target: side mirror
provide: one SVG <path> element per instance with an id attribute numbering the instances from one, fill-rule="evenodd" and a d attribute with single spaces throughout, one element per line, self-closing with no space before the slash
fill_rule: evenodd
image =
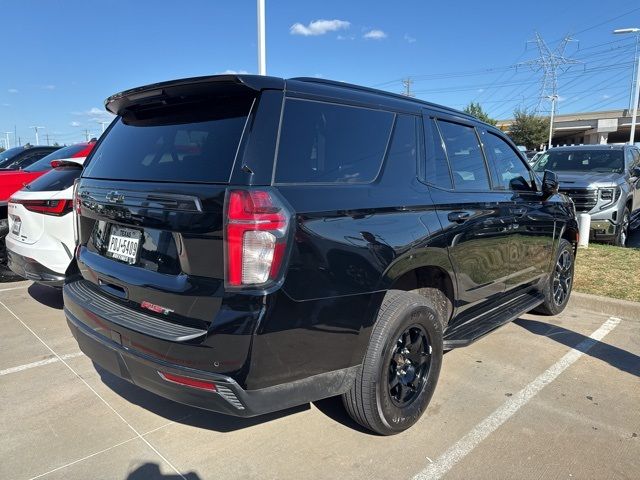
<path id="1" fill-rule="evenodd" d="M 631 169 L 630 173 L 632 177 L 640 177 L 640 166 L 636 166 Z"/>
<path id="2" fill-rule="evenodd" d="M 545 170 L 542 183 L 542 191 L 545 197 L 549 197 L 550 196 L 558 193 L 559 189 L 559 183 L 557 175 L 553 172 L 549 170 Z"/>

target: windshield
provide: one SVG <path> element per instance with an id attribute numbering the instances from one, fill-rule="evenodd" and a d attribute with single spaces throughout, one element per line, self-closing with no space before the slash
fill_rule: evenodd
<path id="1" fill-rule="evenodd" d="M 26 148 L 22 147 L 15 147 L 4 151 L 0 153 L 0 168 L 2 168 L 3 164 L 4 163 L 8 162 L 12 157 L 21 152 Z"/>
<path id="2" fill-rule="evenodd" d="M 536 163 L 533 168 L 536 172 L 543 172 L 544 170 L 559 171 L 589 172 L 598 173 L 622 173 L 624 168 L 624 159 L 622 150 L 597 150 L 551 150 L 543 155 Z"/>
<path id="3" fill-rule="evenodd" d="M 36 172 L 47 171 L 51 169 L 50 161 L 56 160 L 70 158 L 84 149 L 87 148 L 87 144 L 83 143 L 84 144 L 79 144 L 61 148 L 44 157 L 31 165 L 25 168 L 24 171 L 31 172 Z"/>

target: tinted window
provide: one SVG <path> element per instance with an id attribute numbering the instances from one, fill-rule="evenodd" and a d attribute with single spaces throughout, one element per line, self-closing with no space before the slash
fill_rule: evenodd
<path id="1" fill-rule="evenodd" d="M 425 119 L 425 135 L 426 153 L 425 176 L 425 180 L 429 183 L 442 188 L 448 189 L 452 188 L 449 166 L 444 149 L 442 139 L 438 131 L 434 119 Z"/>
<path id="2" fill-rule="evenodd" d="M 25 150 L 25 148 L 23 147 L 13 147 L 0 153 L 0 169 L 3 165 L 3 163 L 9 159 Z"/>
<path id="3" fill-rule="evenodd" d="M 379 172 L 389 137 L 394 115 L 388 112 L 310 101 L 287 99 L 281 129 L 278 159 L 276 168 L 275 181 L 279 183 L 367 183 L 373 181 Z"/>
<path id="4" fill-rule="evenodd" d="M 495 182 L 495 187 L 508 190 L 531 190 L 529 170 L 526 168 L 521 159 L 505 141 L 499 137 L 491 133 L 485 133 L 483 136 L 485 151 L 492 162 Z"/>
<path id="5" fill-rule="evenodd" d="M 60 168 L 53 169 L 39 177 L 24 187 L 24 190 L 33 191 L 59 191 L 64 190 L 72 186 L 75 179 L 79 178 L 82 172 L 82 168 L 70 167 L 58 167 Z"/>
<path id="6" fill-rule="evenodd" d="M 538 172 L 542 172 L 547 169 L 555 172 L 560 171 L 593 172 L 608 173 L 623 173 L 624 165 L 623 151 L 620 149 L 595 149 L 591 150 L 585 149 L 563 149 L 561 150 L 550 150 L 542 156 L 534 166 L 534 170 Z"/>
<path id="7" fill-rule="evenodd" d="M 217 99 L 183 105 L 177 104 L 132 112 L 126 117 L 119 117 L 95 151 L 89 164 L 85 169 L 85 176 L 104 179 L 228 183 L 240 140 L 253 99 L 249 97 L 233 98 L 221 97 Z"/>
<path id="8" fill-rule="evenodd" d="M 459 190 L 489 190 L 489 182 L 485 165 L 483 154 L 474 128 L 453 123 L 439 120 L 438 124 L 446 149 L 446 151 L 451 167 L 455 188 Z"/>
<path id="9" fill-rule="evenodd" d="M 27 153 L 12 161 L 5 165 L 5 168 L 16 169 L 23 169 L 31 165 L 42 158 L 48 155 L 50 151 L 35 150 L 37 151 Z"/>
<path id="10" fill-rule="evenodd" d="M 73 145 L 61 148 L 45 156 L 25 169 L 25 170 L 30 172 L 45 171 L 51 169 L 50 161 L 56 160 L 70 158 L 87 148 L 88 144 L 84 143 L 81 144 Z"/>

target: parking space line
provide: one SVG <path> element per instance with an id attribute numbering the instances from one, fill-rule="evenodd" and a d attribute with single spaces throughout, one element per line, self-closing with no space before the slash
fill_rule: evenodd
<path id="1" fill-rule="evenodd" d="M 34 362 L 2 370 L 0 370 L 0 376 L 2 376 L 41 366 L 59 362 L 59 358 L 65 360 L 78 357 L 84 355 L 82 352 L 77 352 L 75 353 L 60 355 L 60 357 L 53 357 L 39 361 Z"/>
<path id="2" fill-rule="evenodd" d="M 71 466 L 93 457 L 109 451 L 139 438 L 135 436 L 129 439 L 83 457 L 43 473 L 30 478 L 29 480 L 35 480 L 43 477 L 55 472 Z M 175 423 L 174 421 L 170 421 L 142 434 L 143 437 L 167 427 Z M 191 416 L 187 415 L 176 420 L 177 421 L 181 421 Z"/>
<path id="3" fill-rule="evenodd" d="M 12 291 L 16 290 L 25 289 L 29 288 L 30 285 L 27 285 L 23 286 L 15 287 L 0 289 L 0 292 Z"/>
<path id="4" fill-rule="evenodd" d="M 447 450 L 436 460 L 415 476 L 413 480 L 429 480 L 440 479 L 445 475 L 460 461 L 485 439 L 496 430 L 524 406 L 547 385 L 554 381 L 558 376 L 579 359 L 617 326 L 622 321 L 615 317 L 611 317 L 587 338 L 573 348 L 552 366 L 508 400 L 461 439 Z"/>
<path id="5" fill-rule="evenodd" d="M 145 438 L 112 406 L 78 373 L 58 354 L 33 330 L 24 322 L 4 303 L 0 300 L 0 304 L 29 331 L 54 355 L 81 381 L 123 422 L 133 431 L 138 438 L 139 438 L 176 472 L 178 476 L 184 480 L 187 480 L 185 478 L 175 466 L 165 457 Z"/>

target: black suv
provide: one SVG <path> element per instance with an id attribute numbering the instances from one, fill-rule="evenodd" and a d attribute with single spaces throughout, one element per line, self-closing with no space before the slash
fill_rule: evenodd
<path id="1" fill-rule="evenodd" d="M 466 345 L 533 308 L 551 315 L 564 309 L 571 291 L 577 228 L 573 203 L 557 191 L 557 178 L 549 171 L 541 183 L 511 141 L 498 130 L 460 112 L 401 96 L 337 82 L 306 78 L 284 79 L 243 75 L 182 79 L 126 91 L 106 99 L 106 108 L 118 116 L 93 151 L 75 188 L 78 247 L 64 290 L 65 314 L 81 349 L 103 368 L 148 390 L 186 404 L 238 416 L 252 416 L 342 394 L 347 411 L 360 424 L 383 435 L 400 432 L 419 420 L 435 389 L 444 350 Z"/>

